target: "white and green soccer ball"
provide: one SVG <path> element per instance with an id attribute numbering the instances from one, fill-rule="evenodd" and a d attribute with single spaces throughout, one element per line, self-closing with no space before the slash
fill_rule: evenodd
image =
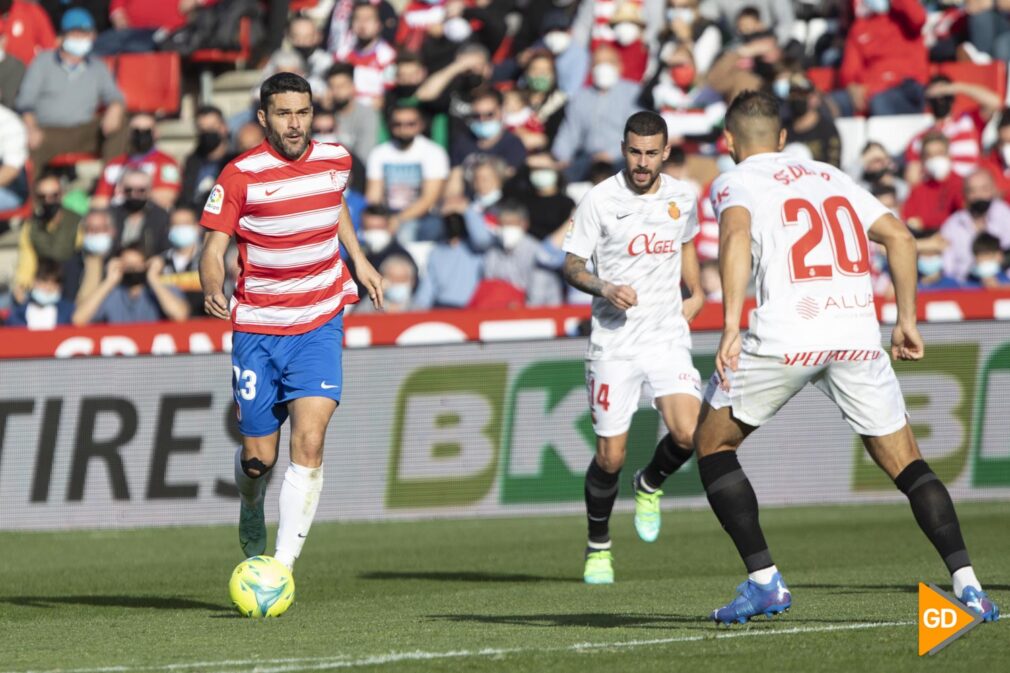
<path id="1" fill-rule="evenodd" d="M 268 556 L 255 556 L 247 559 L 239 564 L 232 573 L 229 583 L 229 591 L 232 602 L 241 615 L 252 618 L 278 617 L 285 613 L 295 600 L 295 583 L 291 571 L 275 558 Z"/>

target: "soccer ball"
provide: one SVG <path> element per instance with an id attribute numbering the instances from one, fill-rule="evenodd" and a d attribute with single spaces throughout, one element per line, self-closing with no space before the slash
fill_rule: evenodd
<path id="1" fill-rule="evenodd" d="M 282 616 L 293 603 L 295 594 L 295 583 L 291 571 L 275 558 L 268 556 L 255 556 L 247 559 L 239 564 L 232 573 L 229 583 L 230 597 L 237 610 L 244 616 L 254 618 Z"/>

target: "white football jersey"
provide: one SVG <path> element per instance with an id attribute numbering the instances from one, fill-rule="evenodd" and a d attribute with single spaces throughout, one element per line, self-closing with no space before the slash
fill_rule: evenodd
<path id="1" fill-rule="evenodd" d="M 751 216 L 751 249 L 758 307 L 752 315 L 742 346 L 750 353 L 778 356 L 801 350 L 874 349 L 881 346 L 880 331 L 873 300 L 867 230 L 890 210 L 843 172 L 823 162 L 800 159 L 779 153 L 766 153 L 752 156 L 718 177 L 711 188 L 711 199 L 718 218 L 726 209 L 737 206 L 747 209 Z"/>
<path id="2" fill-rule="evenodd" d="M 641 196 L 628 187 L 623 171 L 592 188 L 580 202 L 563 245 L 565 251 L 592 261 L 598 277 L 616 285 L 630 285 L 637 294 L 638 304 L 625 311 L 619 310 L 602 297 L 594 297 L 592 304 L 592 329 L 586 359 L 630 359 L 650 350 L 678 345 L 690 347 L 689 328 L 682 314 L 681 285 L 681 245 L 695 237 L 698 228 L 696 195 L 689 184 L 661 173 L 657 192 Z"/>

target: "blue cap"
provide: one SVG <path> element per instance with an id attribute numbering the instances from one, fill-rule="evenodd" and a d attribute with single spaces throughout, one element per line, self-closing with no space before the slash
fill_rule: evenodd
<path id="1" fill-rule="evenodd" d="M 89 31 L 95 31 L 96 27 L 93 17 L 86 9 L 79 7 L 74 7 L 64 13 L 61 20 L 61 32 L 64 33 L 74 30 Z"/>

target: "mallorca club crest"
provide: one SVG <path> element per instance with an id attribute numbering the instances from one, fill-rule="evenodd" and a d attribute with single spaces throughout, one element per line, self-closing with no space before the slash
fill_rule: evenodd
<path id="1" fill-rule="evenodd" d="M 671 219 L 675 220 L 681 217 L 681 212 L 678 206 L 675 201 L 671 201 L 668 205 L 668 213 Z"/>

